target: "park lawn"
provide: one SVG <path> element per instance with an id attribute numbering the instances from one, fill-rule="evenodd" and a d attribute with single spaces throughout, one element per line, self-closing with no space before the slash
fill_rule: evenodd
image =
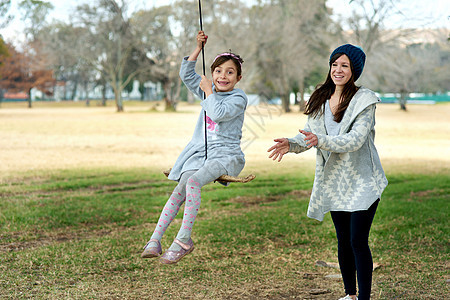
<path id="1" fill-rule="evenodd" d="M 316 265 L 316 261 L 337 262 L 337 243 L 329 213 L 323 222 L 307 219 L 306 212 L 314 174 L 311 168 L 302 171 L 289 171 L 273 174 L 261 173 L 249 184 L 231 184 L 228 188 L 217 184 L 210 184 L 203 189 L 201 209 L 194 228 L 195 251 L 177 264 L 170 266 L 160 264 L 157 259 L 141 259 L 140 254 L 154 227 L 164 203 L 175 185 L 161 174 L 144 168 L 97 168 L 64 170 L 38 174 L 15 176 L 0 183 L 0 298 L 73 299 L 301 299 L 337 299 L 344 295 L 341 279 L 329 278 L 325 276 L 339 274 L 339 270 Z M 382 265 L 374 271 L 372 299 L 446 299 L 450 293 L 449 285 L 448 208 L 450 189 L 450 174 L 422 174 L 416 171 L 410 174 L 403 172 L 388 174 L 389 185 L 383 195 L 372 228 L 370 242 L 375 262 Z M 181 223 L 179 215 L 168 230 L 162 243 L 164 249 L 170 245 Z"/>
<path id="2" fill-rule="evenodd" d="M 228 188 L 214 183 L 204 187 L 202 206 L 193 234 L 196 249 L 176 266 L 160 265 L 157 260 L 142 260 L 140 254 L 154 227 L 160 212 L 175 184 L 162 176 L 161 170 L 170 167 L 190 138 L 198 115 L 199 105 L 180 104 L 177 113 L 165 113 L 158 103 L 127 103 L 126 112 L 118 114 L 111 103 L 106 107 L 97 106 L 93 100 L 90 108 L 81 103 L 34 103 L 34 109 L 26 109 L 23 103 L 1 105 L 0 116 L 0 298 L 74 299 L 337 299 L 343 296 L 342 280 L 325 277 L 339 274 L 339 270 L 316 265 L 317 261 L 337 263 L 337 243 L 329 214 L 322 223 L 305 217 L 314 173 L 315 152 L 286 156 L 280 164 L 268 161 L 266 149 L 273 144 L 273 137 L 294 136 L 306 121 L 306 116 L 298 113 L 284 114 L 272 106 L 248 107 L 242 141 L 247 163 L 242 175 L 255 172 L 257 179 L 247 184 L 231 184 Z M 406 113 L 391 105 L 377 106 L 376 144 L 390 183 L 383 195 L 373 226 L 370 241 L 375 263 L 382 265 L 374 271 L 373 299 L 446 299 L 449 292 L 448 220 L 450 136 L 448 132 L 450 104 L 434 105 L 409 105 Z M 169 229 L 163 241 L 163 248 L 169 247 L 181 223 L 181 215 Z"/>

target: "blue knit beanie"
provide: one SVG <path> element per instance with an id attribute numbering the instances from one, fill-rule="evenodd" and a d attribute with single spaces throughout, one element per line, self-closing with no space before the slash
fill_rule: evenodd
<path id="1" fill-rule="evenodd" d="M 356 81 L 360 76 L 363 70 L 366 56 L 363 50 L 359 46 L 355 46 L 350 44 L 347 44 L 340 46 L 334 50 L 330 56 L 330 65 L 331 63 L 331 59 L 335 54 L 340 53 L 346 54 L 351 62 L 353 66 L 354 70 L 354 81 Z"/>

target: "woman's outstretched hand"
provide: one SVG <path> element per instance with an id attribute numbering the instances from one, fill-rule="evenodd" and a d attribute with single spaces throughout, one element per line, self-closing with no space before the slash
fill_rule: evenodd
<path id="1" fill-rule="evenodd" d="M 306 143 L 306 145 L 309 149 L 310 148 L 313 146 L 317 146 L 318 143 L 318 139 L 316 135 L 311 132 L 308 132 L 303 130 L 299 130 L 299 132 L 306 136 L 305 137 L 304 139 Z"/>
<path id="2" fill-rule="evenodd" d="M 276 144 L 268 149 L 267 152 L 273 152 L 268 157 L 274 159 L 272 160 L 277 160 L 277 158 L 279 163 L 281 161 L 283 156 L 289 151 L 289 142 L 287 138 L 279 138 L 273 140 L 277 143 Z"/>

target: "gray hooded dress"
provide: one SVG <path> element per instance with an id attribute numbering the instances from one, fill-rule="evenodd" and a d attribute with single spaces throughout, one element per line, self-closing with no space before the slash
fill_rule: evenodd
<path id="1" fill-rule="evenodd" d="M 168 178 L 175 181 L 179 181 L 182 173 L 189 170 L 197 170 L 204 166 L 205 162 L 204 119 L 204 111 L 206 111 L 207 119 L 207 161 L 217 161 L 226 169 L 227 173 L 222 175 L 238 176 L 244 167 L 245 163 L 244 154 L 241 149 L 240 142 L 242 135 L 242 129 L 247 101 L 247 97 L 242 90 L 236 88 L 229 92 L 216 92 L 213 85 L 213 93 L 200 103 L 202 108 L 191 140 L 181 153 L 173 166 Z M 203 91 L 198 87 L 202 77 L 195 72 L 195 67 L 196 61 L 188 61 L 186 56 L 181 63 L 180 76 L 186 87 L 201 99 L 203 99 Z"/>

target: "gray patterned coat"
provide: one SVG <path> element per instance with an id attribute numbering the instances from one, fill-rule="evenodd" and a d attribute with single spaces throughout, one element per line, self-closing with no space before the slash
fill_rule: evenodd
<path id="1" fill-rule="evenodd" d="M 374 143 L 375 131 L 375 115 L 376 103 L 381 101 L 371 90 L 361 87 L 353 97 L 342 119 L 339 135 L 333 136 L 327 135 L 325 126 L 324 115 L 320 114 L 314 118 L 309 117 L 304 130 L 315 134 L 318 139 L 315 178 L 307 215 L 312 218 L 322 221 L 325 214 L 330 211 L 355 211 L 368 209 L 381 195 L 388 183 L 386 178 Z M 298 153 L 308 150 L 304 139 L 304 135 L 300 133 L 293 138 L 289 138 L 290 148 L 289 152 Z"/>

